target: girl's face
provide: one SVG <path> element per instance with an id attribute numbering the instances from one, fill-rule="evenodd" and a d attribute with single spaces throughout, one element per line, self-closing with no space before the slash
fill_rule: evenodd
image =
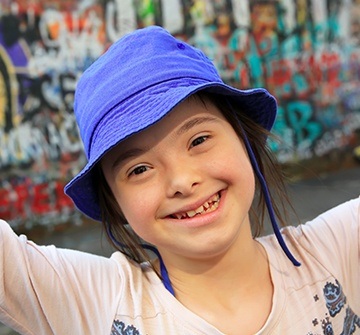
<path id="1" fill-rule="evenodd" d="M 233 246 L 241 244 L 241 232 L 244 226 L 250 226 L 248 213 L 253 199 L 255 186 L 253 171 L 243 144 L 232 127 L 215 105 L 208 101 L 203 102 L 198 98 L 191 98 L 178 105 L 175 109 L 156 124 L 122 142 L 102 158 L 101 164 L 105 177 L 125 217 L 135 232 L 146 241 L 156 246 L 164 258 L 169 255 L 178 257 L 203 258 L 220 255 Z"/>

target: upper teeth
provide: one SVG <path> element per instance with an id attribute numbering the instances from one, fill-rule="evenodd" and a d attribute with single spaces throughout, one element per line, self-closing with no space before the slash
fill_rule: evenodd
<path id="1" fill-rule="evenodd" d="M 206 211 L 207 212 L 215 210 L 218 206 L 220 197 L 218 193 L 211 198 L 195 210 L 191 210 L 186 212 L 173 214 L 177 219 L 187 218 L 187 217 L 191 218 L 195 216 L 197 214 L 201 214 L 205 212 Z"/>

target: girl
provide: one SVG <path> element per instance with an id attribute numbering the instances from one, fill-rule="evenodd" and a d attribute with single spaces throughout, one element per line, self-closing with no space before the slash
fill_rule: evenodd
<path id="1" fill-rule="evenodd" d="M 266 141 L 275 119 L 276 101 L 265 89 L 241 91 L 223 83 L 210 60 L 200 51 L 177 39 L 160 27 L 148 27 L 131 33 L 118 41 L 84 73 L 78 84 L 75 100 L 75 112 L 88 159 L 87 165 L 66 187 L 65 191 L 83 213 L 96 220 L 102 221 L 110 241 L 120 252 L 115 252 L 110 259 L 78 252 L 39 246 L 13 234 L 6 223 L 2 221 L 0 234 L 2 241 L 0 307 L 1 320 L 23 334 L 212 334 L 360 334 L 360 245 L 360 201 L 356 199 L 332 209 L 306 225 L 279 230 L 276 219 L 285 224 L 282 214 L 286 199 L 281 174 L 266 146 Z M 266 208 L 276 234 L 258 238 L 264 219 Z"/>

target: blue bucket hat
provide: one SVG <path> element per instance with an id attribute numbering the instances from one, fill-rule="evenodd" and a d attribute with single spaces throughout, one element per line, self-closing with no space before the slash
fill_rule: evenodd
<path id="1" fill-rule="evenodd" d="M 104 155 L 116 145 L 130 136 L 143 130 L 156 123 L 186 98 L 199 91 L 205 91 L 225 96 L 235 111 L 239 105 L 242 112 L 267 130 L 271 130 L 275 120 L 277 108 L 276 100 L 266 89 L 260 88 L 245 90 L 239 90 L 224 83 L 210 59 L 200 50 L 176 38 L 160 26 L 151 26 L 136 30 L 124 36 L 115 43 L 84 72 L 77 85 L 75 96 L 74 109 L 84 148 L 88 161 L 86 165 L 65 187 L 65 192 L 73 201 L 79 210 L 94 220 L 101 221 L 101 212 L 93 176 L 94 167 Z M 284 243 L 275 222 L 273 222 L 274 230 L 284 250 Z M 252 155 L 251 155 L 253 166 L 257 162 Z M 260 170 L 255 166 L 256 174 Z"/>

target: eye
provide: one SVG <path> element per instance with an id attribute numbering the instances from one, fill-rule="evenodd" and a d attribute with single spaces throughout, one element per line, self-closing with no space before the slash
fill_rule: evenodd
<path id="1" fill-rule="evenodd" d="M 148 171 L 149 168 L 147 166 L 143 165 L 135 167 L 133 170 L 131 170 L 129 175 L 131 176 L 132 175 L 139 175 L 147 171 Z"/>
<path id="2" fill-rule="evenodd" d="M 207 140 L 209 136 L 203 135 L 204 136 L 200 136 L 194 139 L 191 143 L 191 147 L 193 147 L 197 146 L 201 144 Z"/>

